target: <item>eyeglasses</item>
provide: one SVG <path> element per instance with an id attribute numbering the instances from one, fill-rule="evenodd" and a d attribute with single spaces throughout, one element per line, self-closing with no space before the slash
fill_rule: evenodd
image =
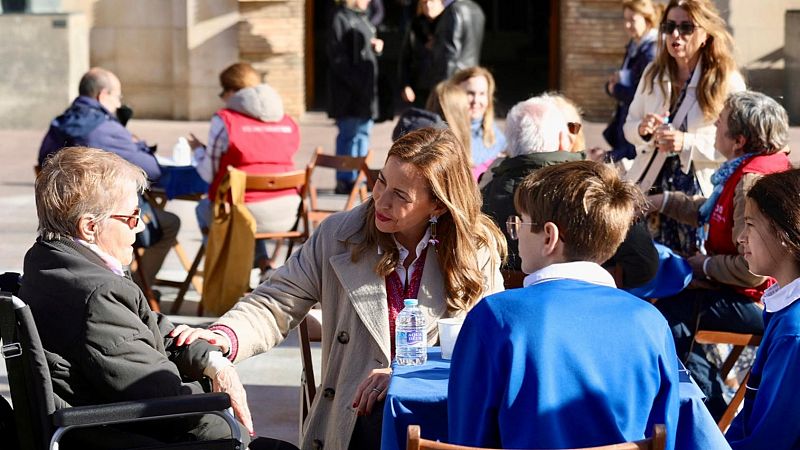
<path id="1" fill-rule="evenodd" d="M 582 124 L 578 122 L 567 122 L 567 127 L 570 134 L 577 135 L 580 131 L 582 127 Z"/>
<path id="2" fill-rule="evenodd" d="M 136 208 L 133 215 L 110 215 L 109 218 L 118 220 L 124 223 L 132 230 L 136 229 L 141 219 L 140 214 L 141 211 L 140 208 Z"/>
<path id="3" fill-rule="evenodd" d="M 519 230 L 522 225 L 534 225 L 534 223 L 529 223 L 523 222 L 519 216 L 513 215 L 508 217 L 506 224 L 506 230 L 509 236 L 513 240 L 519 240 Z"/>
<path id="4" fill-rule="evenodd" d="M 673 21 L 666 21 L 660 25 L 660 29 L 662 34 L 672 35 L 677 28 L 679 35 L 684 36 L 688 36 L 693 34 L 695 30 L 698 26 L 691 22 L 685 22 L 677 23 Z"/>

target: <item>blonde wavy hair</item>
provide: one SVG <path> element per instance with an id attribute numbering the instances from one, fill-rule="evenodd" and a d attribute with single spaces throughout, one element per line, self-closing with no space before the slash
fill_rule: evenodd
<path id="1" fill-rule="evenodd" d="M 708 36 L 705 45 L 698 49 L 703 70 L 696 90 L 698 102 L 706 120 L 713 120 L 719 115 L 727 95 L 728 80 L 737 67 L 732 55 L 733 39 L 712 0 L 671 0 L 661 17 L 660 25 L 664 23 L 670 10 L 677 7 L 684 9 L 695 24 L 705 30 Z M 668 75 L 674 87 L 678 85 L 678 66 L 667 50 L 665 36 L 659 32 L 657 57 L 644 75 L 645 89 L 652 93 L 656 80 L 660 80 L 664 75 Z M 671 93 L 670 104 L 674 104 L 680 94 L 679 89 L 673 89 Z M 659 83 L 662 94 L 666 97 L 665 87 Z"/>
<path id="2" fill-rule="evenodd" d="M 469 113 L 469 102 L 466 92 L 459 86 L 449 81 L 439 82 L 431 92 L 426 103 L 426 110 L 436 113 L 443 118 L 462 145 L 466 152 L 468 162 L 471 164 L 471 121 Z"/>
<path id="3" fill-rule="evenodd" d="M 493 76 L 489 70 L 480 66 L 474 66 L 462 70 L 454 74 L 451 79 L 453 84 L 458 85 L 474 77 L 484 77 L 487 81 L 487 95 L 488 99 L 487 103 L 487 107 L 482 120 L 483 140 L 484 145 L 491 146 L 495 144 L 496 138 L 494 131 L 494 98 L 496 86 Z"/>
<path id="4" fill-rule="evenodd" d="M 662 16 L 661 15 L 664 9 L 664 5 L 660 3 L 654 3 L 650 0 L 624 0 L 622 3 L 622 9 L 628 9 L 642 16 L 650 29 L 657 27 Z"/>
<path id="5" fill-rule="evenodd" d="M 482 298 L 486 290 L 486 282 L 479 266 L 478 250 L 485 247 L 492 255 L 496 265 L 506 257 L 506 239 L 491 218 L 481 212 L 482 199 L 476 184 L 472 178 L 470 168 L 461 144 L 452 131 L 424 128 L 404 135 L 392 145 L 387 158 L 395 158 L 415 166 L 428 182 L 428 186 L 435 201 L 446 207 L 447 211 L 438 219 L 437 236 L 440 241 L 435 248 L 442 269 L 449 312 L 466 311 Z M 378 275 L 384 277 L 394 271 L 399 262 L 399 253 L 392 235 L 378 231 L 374 219 L 375 209 L 374 200 L 369 200 L 364 227 L 365 239 L 353 248 L 351 258 L 354 263 L 365 253 L 374 253 L 377 246 L 385 251 L 374 270 Z"/>

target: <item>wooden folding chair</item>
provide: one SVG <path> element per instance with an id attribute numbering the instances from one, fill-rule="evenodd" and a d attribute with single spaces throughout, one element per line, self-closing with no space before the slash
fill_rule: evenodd
<path id="1" fill-rule="evenodd" d="M 370 161 L 371 150 L 363 157 L 356 157 L 332 155 L 324 153 L 322 147 L 317 147 L 307 167 L 309 183 L 308 187 L 309 201 L 308 216 L 311 223 L 315 228 L 323 220 L 333 213 L 340 211 L 346 211 L 355 207 L 357 198 L 366 202 L 367 194 L 364 183 L 367 179 L 364 169 Z M 344 206 L 341 210 L 325 209 L 320 207 L 318 203 L 318 191 L 312 180 L 313 173 L 318 166 L 339 171 L 358 171 L 357 177 Z"/>
<path id="2" fill-rule="evenodd" d="M 317 386 L 313 366 L 313 361 L 310 342 L 321 342 L 321 336 L 317 333 L 309 332 L 309 317 L 307 317 L 298 325 L 298 329 L 300 340 L 300 345 L 302 368 L 300 384 L 301 388 L 299 425 L 300 434 L 302 439 L 304 424 L 314 400 L 316 393 Z M 321 319 L 321 315 L 316 315 L 315 320 Z M 311 311 L 321 311 L 317 309 Z"/>
<path id="3" fill-rule="evenodd" d="M 575 448 L 570 450 L 664 450 L 666 443 L 666 430 L 664 424 L 655 424 L 653 437 L 642 440 L 602 446 L 579 448 Z M 419 425 L 409 425 L 407 435 L 407 450 L 498 450 L 482 447 L 473 447 L 450 444 L 433 441 L 421 438 L 421 433 Z"/>
<path id="4" fill-rule="evenodd" d="M 273 240 L 278 241 L 289 240 L 289 246 L 286 254 L 288 259 L 291 254 L 295 243 L 303 243 L 308 237 L 310 233 L 308 208 L 305 202 L 310 176 L 310 169 L 274 174 L 247 174 L 246 183 L 246 191 L 277 191 L 289 189 L 296 189 L 301 200 L 297 213 L 297 220 L 291 230 L 279 232 L 258 233 L 254 236 L 256 240 Z M 274 253 L 270 259 L 274 261 Z"/>
<path id="5" fill-rule="evenodd" d="M 763 336 L 759 335 L 727 332 L 700 330 L 695 335 L 694 341 L 700 344 L 729 344 L 734 346 L 726 358 L 719 370 L 720 377 L 725 380 L 737 361 L 742 352 L 746 346 L 753 346 L 758 347 Z M 724 433 L 726 432 L 737 412 L 746 392 L 746 385 L 750 374 L 749 369 L 730 402 L 723 415 L 718 422 L 719 429 Z"/>

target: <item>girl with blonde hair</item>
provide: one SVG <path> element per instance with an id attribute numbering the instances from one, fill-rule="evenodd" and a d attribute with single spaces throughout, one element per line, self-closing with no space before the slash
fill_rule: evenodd
<path id="1" fill-rule="evenodd" d="M 506 143 L 505 137 L 495 123 L 494 112 L 495 81 L 490 71 L 484 67 L 474 66 L 460 71 L 453 75 L 450 81 L 461 88 L 466 92 L 469 103 L 469 110 L 471 125 L 471 153 L 474 166 L 473 173 L 476 179 L 490 166 L 500 152 L 504 150 Z"/>

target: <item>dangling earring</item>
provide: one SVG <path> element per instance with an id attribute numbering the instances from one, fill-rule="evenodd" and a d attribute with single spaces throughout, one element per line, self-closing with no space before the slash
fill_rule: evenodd
<path id="1" fill-rule="evenodd" d="M 432 215 L 429 220 L 430 228 L 430 237 L 428 243 L 432 246 L 437 246 L 440 242 L 437 238 L 437 230 L 438 216 Z"/>

